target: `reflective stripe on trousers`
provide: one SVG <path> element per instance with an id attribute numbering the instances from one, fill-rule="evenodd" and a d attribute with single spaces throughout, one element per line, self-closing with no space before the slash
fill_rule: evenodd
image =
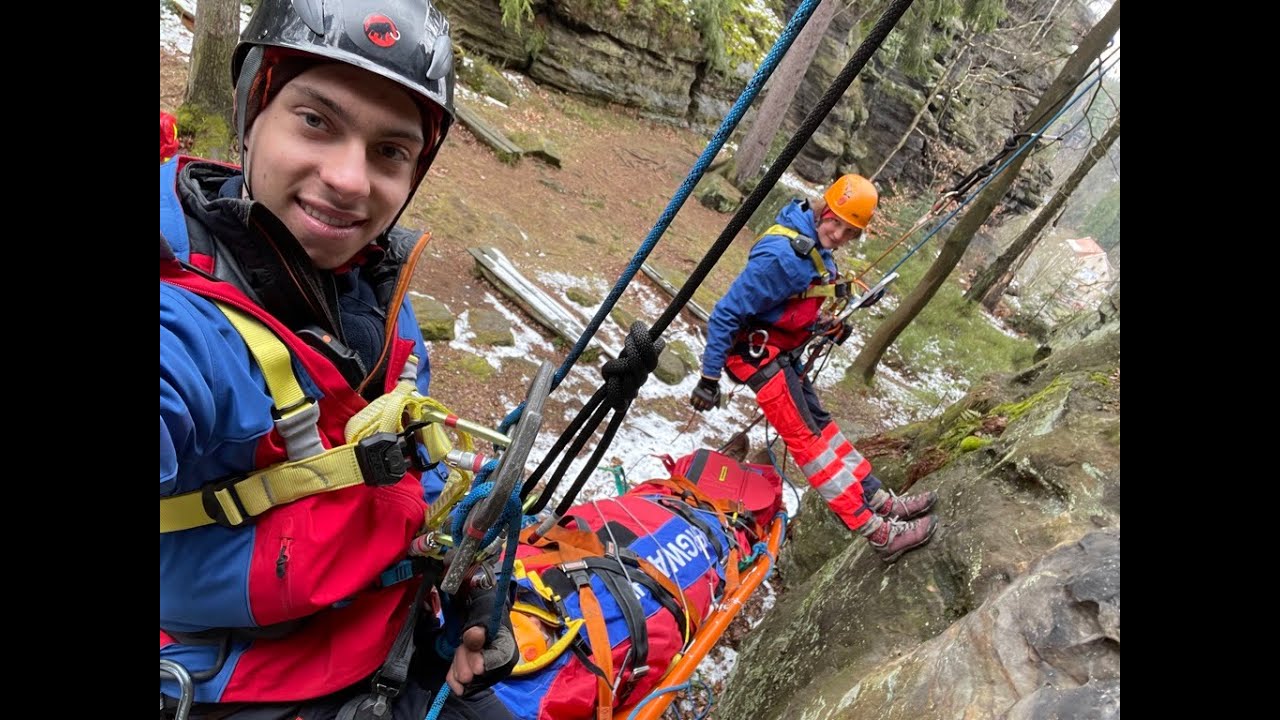
<path id="1" fill-rule="evenodd" d="M 799 376 L 792 365 L 786 364 L 756 389 L 756 400 L 768 420 L 776 429 L 812 487 L 817 490 L 833 511 L 853 531 L 866 524 L 873 514 L 865 502 L 861 481 L 871 470 L 870 464 L 855 450 L 819 403 L 808 381 Z M 750 373 L 743 367 L 733 367 L 746 364 L 735 356 L 730 356 L 725 368 L 740 378 Z"/>

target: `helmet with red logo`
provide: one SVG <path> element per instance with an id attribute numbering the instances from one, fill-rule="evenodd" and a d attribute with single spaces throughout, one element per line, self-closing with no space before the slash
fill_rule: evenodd
<path id="1" fill-rule="evenodd" d="M 878 193 L 870 181 L 858 174 L 846 174 L 838 179 L 825 191 L 824 196 L 828 208 L 839 218 L 860 229 L 865 229 L 871 220 L 878 202 Z"/>
<path id="2" fill-rule="evenodd" d="M 428 0 L 262 0 L 244 30 L 232 58 L 232 78 L 236 86 L 235 105 L 237 131 L 243 144 L 247 129 L 277 90 L 306 66 L 289 60 L 307 56 L 350 64 L 394 81 L 409 91 L 421 108 L 427 144 L 419 163 L 414 189 L 424 176 L 454 119 L 454 74 L 450 26 L 444 15 Z"/>

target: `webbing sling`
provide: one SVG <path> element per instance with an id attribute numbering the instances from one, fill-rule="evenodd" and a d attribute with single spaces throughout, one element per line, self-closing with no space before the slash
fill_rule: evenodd
<path id="1" fill-rule="evenodd" d="M 406 416 L 412 420 L 450 411 L 440 403 L 416 392 L 416 358 L 408 360 L 393 391 L 376 399 L 349 420 L 344 429 L 347 444 L 325 450 L 320 443 L 318 427 L 319 408 L 303 391 L 293 371 L 289 350 L 266 326 L 237 309 L 215 302 L 240 333 L 263 374 L 272 397 L 277 428 L 285 440 L 290 460 L 247 475 L 209 484 L 198 490 L 160 499 L 160 533 L 175 532 L 213 524 L 229 527 L 243 526 L 270 509 L 313 495 L 360 485 L 382 486 L 399 482 L 410 467 L 415 453 L 412 440 L 403 434 Z M 426 445 L 429 457 L 440 458 L 453 446 L 437 422 L 420 427 L 414 436 Z"/>
<path id="2" fill-rule="evenodd" d="M 842 298 L 851 296 L 850 281 L 836 278 L 834 282 L 826 282 L 831 274 L 828 270 L 816 244 L 808 251 L 808 256 L 818 275 L 822 280 L 822 284 L 812 285 L 803 292 L 791 297 L 800 298 L 822 297 L 827 298 Z M 761 240 L 765 235 L 781 235 L 793 241 L 801 235 L 797 231 L 779 224 L 774 224 L 760 236 Z"/>

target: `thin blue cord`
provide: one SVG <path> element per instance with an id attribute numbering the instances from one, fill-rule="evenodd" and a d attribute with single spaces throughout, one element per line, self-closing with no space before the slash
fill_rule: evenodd
<path id="1" fill-rule="evenodd" d="M 503 564 L 497 580 L 496 591 L 500 599 L 506 599 L 512 579 L 521 523 L 523 515 L 519 495 L 519 486 L 515 486 L 509 497 L 500 520 L 487 530 L 479 546 L 483 547 L 491 543 L 503 529 L 507 529 L 507 539 Z M 495 485 L 487 481 L 476 484 L 468 494 L 455 508 L 450 530 L 456 538 L 465 530 L 465 519 L 471 507 L 491 493 Z M 450 612 L 447 619 L 447 629 L 437 637 L 436 652 L 446 660 L 451 660 L 461 641 L 461 624 L 454 613 Z M 437 720 L 450 691 L 449 685 L 444 682 L 424 720 Z M 487 628 L 488 638 L 496 638 L 500 627 L 502 615 L 506 608 L 502 600 L 495 603 Z M 488 476 L 497 465 L 497 460 L 489 460 L 476 475 L 478 480 Z"/>
<path id="2" fill-rule="evenodd" d="M 1099 82 L 1109 69 L 1120 60 L 1117 59 L 1101 71 L 1068 102 L 1017 150 L 1013 153 L 975 189 L 927 234 L 900 260 L 891 268 L 885 272 L 886 276 L 894 272 L 903 264 L 926 242 L 939 231 L 1005 169 L 1016 158 L 1036 142 L 1053 123 L 1085 94 L 1091 86 Z"/>
<path id="3" fill-rule="evenodd" d="M 792 16 L 769 52 L 672 198 L 609 294 L 553 377 L 552 390 L 559 386 L 633 278 L 697 184 L 759 92 L 808 20 L 821 0 L 804 0 Z M 504 433 L 517 421 L 525 406 L 523 402 L 507 415 L 498 429 Z"/>
<path id="4" fill-rule="evenodd" d="M 714 693 L 709 685 L 701 680 L 695 680 L 695 684 L 705 692 L 707 697 L 707 704 L 703 711 L 696 715 L 694 720 L 703 720 L 709 716 L 712 709 L 716 702 Z"/>
<path id="5" fill-rule="evenodd" d="M 681 691 L 690 687 L 690 683 L 686 681 L 684 683 L 652 692 L 641 701 L 632 711 L 628 716 L 628 720 L 634 720 L 637 714 L 646 704 L 664 694 Z"/>
<path id="6" fill-rule="evenodd" d="M 446 682 L 438 692 L 424 720 L 437 720 L 450 693 L 450 688 Z"/>

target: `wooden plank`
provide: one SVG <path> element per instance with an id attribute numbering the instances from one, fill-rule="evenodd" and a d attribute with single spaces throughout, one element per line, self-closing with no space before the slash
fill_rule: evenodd
<path id="1" fill-rule="evenodd" d="M 171 6 L 177 13 L 185 28 L 190 32 L 194 32 L 195 21 L 196 17 L 194 4 L 188 0 L 171 0 Z"/>
<path id="2" fill-rule="evenodd" d="M 664 291 L 673 298 L 678 294 L 679 289 L 666 280 L 656 269 L 647 263 L 643 263 L 641 269 L 648 277 Z M 701 307 L 691 299 L 683 308 L 688 311 L 699 320 L 705 324 L 709 321 L 709 314 Z"/>
<path id="3" fill-rule="evenodd" d="M 536 320 L 572 345 L 576 343 L 585 330 L 585 324 L 575 315 L 554 298 L 536 286 L 515 269 L 513 264 L 497 248 L 468 248 L 483 276 L 500 291 L 532 316 Z M 588 345 L 599 347 L 603 355 L 615 359 L 619 353 L 617 349 L 600 342 L 597 336 Z"/>
<path id="4" fill-rule="evenodd" d="M 485 122 L 477 115 L 465 106 L 455 102 L 455 109 L 458 121 L 468 128 L 479 140 L 494 150 L 500 160 L 504 162 L 513 164 L 518 162 L 524 151 L 504 135 L 501 131 Z"/>

